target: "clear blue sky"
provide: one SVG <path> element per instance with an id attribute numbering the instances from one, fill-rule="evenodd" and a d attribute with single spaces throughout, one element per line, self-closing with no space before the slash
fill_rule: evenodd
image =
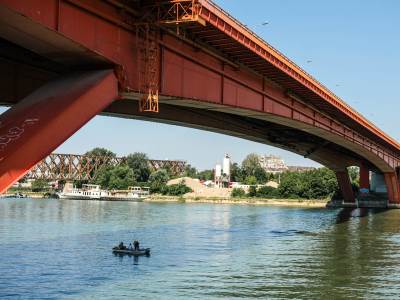
<path id="1" fill-rule="evenodd" d="M 310 73 L 353 107 L 398 141 L 400 140 L 400 102 L 398 90 L 400 85 L 400 0 L 340 0 L 332 1 L 310 0 L 299 1 L 295 0 L 217 0 L 218 4 Z M 135 151 L 146 152 L 151 158 L 164 159 L 183 159 L 200 169 L 212 168 L 216 162 L 221 161 L 224 153 L 230 153 L 235 161 L 241 161 L 249 152 L 280 154 L 290 165 L 317 165 L 311 161 L 291 153 L 275 148 L 235 138 L 198 130 L 147 122 L 105 117 L 96 117 L 55 151 L 69 153 L 82 153 L 96 146 L 107 147 L 121 156 Z M 270 24 L 264 27 L 260 24 L 267 20 Z"/>

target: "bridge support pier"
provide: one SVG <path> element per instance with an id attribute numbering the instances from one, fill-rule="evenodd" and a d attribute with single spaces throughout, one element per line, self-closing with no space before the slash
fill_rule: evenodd
<path id="1" fill-rule="evenodd" d="M 388 197 L 388 206 L 391 207 L 400 207 L 400 181 L 398 175 L 394 172 L 392 173 L 384 173 L 384 177 L 386 185 Z"/>
<path id="2" fill-rule="evenodd" d="M 347 169 L 343 169 L 345 170 L 335 172 L 338 182 L 339 187 L 341 191 L 342 195 L 344 199 L 344 204 L 350 204 L 354 205 L 356 201 L 349 175 Z"/>
<path id="3" fill-rule="evenodd" d="M 118 84 L 112 70 L 101 70 L 74 74 L 62 77 L 43 86 L 19 102 L 0 116 L 0 193 L 2 193 L 16 181 L 26 174 L 33 166 L 49 154 L 74 133 L 118 97 Z"/>
<path id="4" fill-rule="evenodd" d="M 361 164 L 360 169 L 360 181 L 359 185 L 360 191 L 363 191 L 370 190 L 370 183 L 369 168 L 367 167 L 363 164 Z"/>

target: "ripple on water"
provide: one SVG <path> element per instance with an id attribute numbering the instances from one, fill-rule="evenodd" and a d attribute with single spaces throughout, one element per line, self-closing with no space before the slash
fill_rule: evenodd
<path id="1" fill-rule="evenodd" d="M 400 294 L 399 244 L 400 240 L 400 211 L 391 211 L 342 213 L 334 210 L 199 204 L 195 205 L 176 204 L 118 203 L 50 200 L 9 199 L 0 201 L 0 253 L 5 254 L 0 257 L 0 298 L 59 299 L 114 299 L 120 297 L 154 299 L 177 299 L 263 298 L 274 299 L 346 298 L 398 298 Z M 143 246 L 152 248 L 152 256 L 135 258 L 114 256 L 110 248 L 121 240 L 127 242 L 139 238 Z"/>

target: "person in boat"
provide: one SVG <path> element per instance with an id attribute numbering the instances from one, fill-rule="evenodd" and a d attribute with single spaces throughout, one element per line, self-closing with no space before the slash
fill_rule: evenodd
<path id="1" fill-rule="evenodd" d="M 130 243 L 128 247 L 128 250 L 133 250 L 132 243 Z"/>
<path id="2" fill-rule="evenodd" d="M 139 243 L 136 239 L 133 244 L 134 246 L 134 250 L 137 251 L 139 250 Z"/>
<path id="3" fill-rule="evenodd" d="M 126 246 L 122 243 L 124 242 L 120 242 L 119 246 L 117 247 L 121 250 L 126 250 Z"/>

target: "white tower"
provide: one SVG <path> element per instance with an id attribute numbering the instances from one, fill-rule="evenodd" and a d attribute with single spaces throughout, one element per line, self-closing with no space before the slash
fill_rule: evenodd
<path id="1" fill-rule="evenodd" d="M 216 187 L 221 187 L 222 181 L 222 168 L 220 164 L 217 164 L 215 167 L 215 171 L 214 182 Z"/>
<path id="2" fill-rule="evenodd" d="M 230 176 L 230 162 L 231 164 L 230 158 L 228 154 L 225 154 L 223 161 L 223 174 L 227 177 L 229 178 Z"/>
<path id="3" fill-rule="evenodd" d="M 220 164 L 217 164 L 215 167 L 215 177 L 218 178 L 222 176 L 222 169 Z"/>

